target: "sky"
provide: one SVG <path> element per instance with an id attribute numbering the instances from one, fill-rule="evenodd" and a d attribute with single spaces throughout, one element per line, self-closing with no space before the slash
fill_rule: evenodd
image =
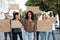
<path id="1" fill-rule="evenodd" d="M 17 0 L 19 1 L 15 0 L 15 2 L 19 4 L 19 9 L 26 10 L 26 8 L 25 4 L 27 0 Z"/>
<path id="2" fill-rule="evenodd" d="M 0 0 L 0 13 L 4 12 L 2 13 L 8 12 L 9 8 L 8 10 L 9 7 L 9 3 L 12 4 L 14 3 L 15 5 L 15 3 L 18 4 L 19 4 L 19 9 L 22 9 L 22 11 L 26 10 L 25 2 L 26 4 L 27 0 L 9 0 L 9 1 L 8 3 L 8 0 Z M 12 16 L 13 11 L 11 11 L 10 10 L 9 15 Z"/>
<path id="3" fill-rule="evenodd" d="M 26 4 L 27 0 L 17 0 L 19 1 L 15 0 L 15 3 L 18 4 L 19 4 L 19 9 L 22 9 L 22 11 L 26 10 L 25 2 Z M 12 16 L 14 15 L 10 14 L 14 11 L 15 11 L 14 9 L 12 12 L 11 10 L 11 13 L 8 14 Z M 16 11 L 18 11 L 17 9 Z"/>
<path id="4" fill-rule="evenodd" d="M 26 10 L 25 2 L 26 4 L 27 0 L 9 0 L 10 1 L 8 2 L 8 0 L 3 0 L 2 1 L 1 3 L 1 0 L 0 1 L 0 11 L 3 11 L 5 8 L 5 12 L 10 9 L 8 9 L 9 7 L 8 3 L 9 5 L 9 3 L 11 4 L 15 3 L 13 4 L 19 4 L 19 9 L 22 9 L 22 11 Z"/>

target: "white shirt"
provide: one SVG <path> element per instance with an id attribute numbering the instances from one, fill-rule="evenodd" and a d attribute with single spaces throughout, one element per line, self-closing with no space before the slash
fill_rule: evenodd
<path id="1" fill-rule="evenodd" d="M 19 12 L 19 10 L 11 10 L 9 11 L 9 15 L 10 17 L 8 18 L 13 19 L 13 12 L 16 11 L 14 12 Z"/>
<path id="2" fill-rule="evenodd" d="M 52 30 L 55 30 L 55 23 L 52 23 Z M 48 19 L 49 18 L 53 18 L 53 16 L 51 17 L 48 15 Z"/>
<path id="3" fill-rule="evenodd" d="M 52 30 L 56 30 L 55 27 L 56 24 L 58 28 L 59 27 L 59 19 L 58 14 L 54 17 L 57 17 L 57 21 L 58 23 L 52 23 Z M 49 15 L 48 18 L 50 18 Z M 53 16 L 52 17 L 53 19 Z"/>
<path id="4" fill-rule="evenodd" d="M 53 23 L 52 28 L 52 30 L 57 30 L 54 28 L 59 27 L 59 18 L 58 13 L 55 17 L 57 18 L 57 23 Z M 55 26 L 56 25 L 58 26 Z"/>
<path id="5" fill-rule="evenodd" d="M 57 27 L 59 27 L 59 18 L 58 14 L 55 16 L 57 17 L 57 21 L 58 23 L 56 23 Z"/>
<path id="6" fill-rule="evenodd" d="M 52 30 L 55 30 L 55 23 L 52 23 Z"/>
<path id="7" fill-rule="evenodd" d="M 5 19 L 4 14 L 5 13 L 0 13 L 0 19 Z"/>

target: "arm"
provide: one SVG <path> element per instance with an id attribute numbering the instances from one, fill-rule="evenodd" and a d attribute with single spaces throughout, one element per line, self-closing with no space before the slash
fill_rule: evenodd
<path id="1" fill-rule="evenodd" d="M 24 27 L 26 23 L 26 20 L 22 18 L 19 20 L 21 22 Z"/>
<path id="2" fill-rule="evenodd" d="M 59 17 L 57 13 L 56 17 L 57 19 L 56 24 L 59 28 Z"/>

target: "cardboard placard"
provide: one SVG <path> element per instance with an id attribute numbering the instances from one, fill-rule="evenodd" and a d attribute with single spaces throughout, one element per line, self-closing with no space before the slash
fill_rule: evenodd
<path id="1" fill-rule="evenodd" d="M 8 19 L 4 19 L 6 20 L 0 20 L 0 26 L 1 32 L 10 32 L 11 30 L 10 24 L 10 20 Z"/>
<path id="2" fill-rule="evenodd" d="M 49 18 L 48 21 L 44 21 L 40 20 L 42 21 L 37 21 L 37 31 L 46 32 L 52 32 L 52 23 L 56 22 L 57 18 L 55 17 L 53 18 Z"/>
<path id="3" fill-rule="evenodd" d="M 14 28 L 22 28 L 22 25 L 19 20 L 12 20 L 11 23 L 11 27 Z"/>
<path id="4" fill-rule="evenodd" d="M 37 21 L 37 31 L 46 32 L 52 32 L 52 23 L 50 22 L 49 24 L 49 21 Z"/>
<path id="5" fill-rule="evenodd" d="M 10 4 L 10 10 L 19 10 L 19 5 L 17 4 Z"/>
<path id="6" fill-rule="evenodd" d="M 38 14 L 39 12 L 39 7 L 38 6 L 36 7 L 32 6 L 28 6 L 26 10 L 26 12 L 31 11 L 35 14 Z"/>
<path id="7" fill-rule="evenodd" d="M 57 18 L 55 17 L 51 18 L 49 18 L 50 22 L 56 22 L 57 20 Z"/>

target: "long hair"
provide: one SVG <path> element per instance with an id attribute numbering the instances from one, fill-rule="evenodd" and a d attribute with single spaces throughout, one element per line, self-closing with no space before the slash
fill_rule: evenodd
<path id="1" fill-rule="evenodd" d="M 20 14 L 17 12 L 14 13 L 13 11 L 13 20 L 17 19 L 16 18 L 15 16 Z"/>
<path id="2" fill-rule="evenodd" d="M 46 16 L 45 19 L 47 19 L 47 18 L 46 14 L 41 15 L 44 16 L 45 15 Z M 41 18 L 44 20 L 44 17 Z"/>
<path id="3" fill-rule="evenodd" d="M 32 15 L 31 19 L 34 20 L 34 13 L 32 11 L 28 11 L 26 14 L 26 18 L 24 18 L 28 20 L 28 13 L 31 13 L 31 17 Z"/>
<path id="4" fill-rule="evenodd" d="M 49 16 L 52 17 L 53 15 L 54 14 L 50 12 Z"/>

